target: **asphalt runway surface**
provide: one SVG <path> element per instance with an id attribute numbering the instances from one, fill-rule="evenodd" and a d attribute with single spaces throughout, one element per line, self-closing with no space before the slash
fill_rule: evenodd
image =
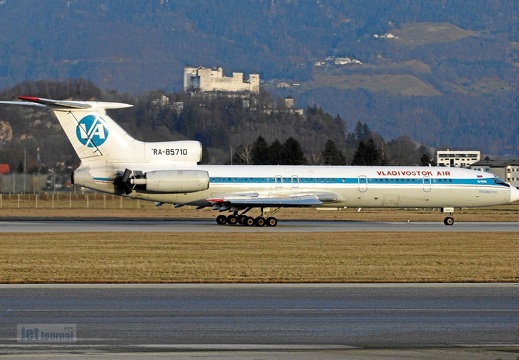
<path id="1" fill-rule="evenodd" d="M 114 219 L 100 219 L 90 220 L 51 219 L 43 220 L 39 219 L 17 219 L 0 221 L 0 231 L 5 232 L 140 232 L 207 232 L 214 233 L 219 232 L 267 232 L 344 232 L 367 231 L 403 232 L 519 232 L 519 222 L 458 222 L 451 226 L 447 226 L 440 222 L 372 222 L 313 220 L 280 220 L 276 227 L 250 227 L 239 225 L 217 225 L 213 219 L 136 220 Z"/>
<path id="2" fill-rule="evenodd" d="M 0 356 L 51 358 L 58 356 L 72 356 L 76 358 L 98 355 L 113 358 L 185 358 L 260 359 L 275 358 L 304 359 L 335 359 L 347 357 L 356 359 L 411 358 L 437 359 L 444 358 L 471 359 L 517 359 L 519 355 L 519 284 L 286 284 L 262 285 L 246 284 L 108 285 L 0 285 Z M 57 324 L 74 330 L 74 336 L 62 341 L 35 341 L 20 334 L 27 329 L 48 327 Z"/>
<path id="3" fill-rule="evenodd" d="M 87 358 L 93 355 L 105 358 L 135 358 L 310 359 L 337 359 L 347 357 L 353 359 L 419 358 L 426 359 L 519 359 L 519 284 L 357 284 L 353 285 L 21 285 L 0 285 L 0 357 L 53 359 L 57 356 Z M 519 223 L 455 223 L 452 227 L 439 223 L 412 223 L 281 220 L 277 227 L 218 226 L 211 219 L 149 220 L 60 220 L 16 219 L 0 222 L 0 232 L 237 232 L 422 231 L 458 232 L 481 231 L 489 232 L 519 231 Z M 37 324 L 42 326 L 57 324 L 72 325 L 77 335 L 73 342 L 33 342 L 20 340 L 20 326 Z"/>

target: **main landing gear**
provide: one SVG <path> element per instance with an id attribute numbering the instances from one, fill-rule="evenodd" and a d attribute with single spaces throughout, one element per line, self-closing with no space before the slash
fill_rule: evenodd
<path id="1" fill-rule="evenodd" d="M 236 211 L 232 214 L 227 216 L 225 215 L 221 215 L 217 216 L 216 220 L 217 224 L 222 225 L 234 225 L 255 226 L 260 227 L 264 226 L 273 227 L 277 225 L 278 221 L 275 217 L 271 216 L 266 217 L 262 208 L 261 215 L 255 218 L 244 214 L 252 208 L 249 208 L 240 214 Z M 278 209 L 271 214 L 272 215 L 281 209 Z"/>
<path id="2" fill-rule="evenodd" d="M 222 225 L 234 225 L 257 226 L 277 226 L 277 219 L 274 217 L 270 217 L 266 218 L 259 216 L 255 218 L 244 215 L 237 215 L 233 214 L 228 216 L 224 215 L 219 215 L 216 219 L 217 224 Z"/>

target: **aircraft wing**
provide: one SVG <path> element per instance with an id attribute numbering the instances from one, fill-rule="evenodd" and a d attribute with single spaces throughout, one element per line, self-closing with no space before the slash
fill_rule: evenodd
<path id="1" fill-rule="evenodd" d="M 338 195 L 332 192 L 318 192 L 310 193 L 307 192 L 303 193 L 292 193 L 288 195 L 278 194 L 269 194 L 267 195 L 255 193 L 235 193 L 225 194 L 207 199 L 210 205 L 216 208 L 228 208 L 237 207 L 241 208 L 250 207 L 294 207 L 317 206 L 321 205 L 325 202 L 332 202 L 338 200 Z"/>

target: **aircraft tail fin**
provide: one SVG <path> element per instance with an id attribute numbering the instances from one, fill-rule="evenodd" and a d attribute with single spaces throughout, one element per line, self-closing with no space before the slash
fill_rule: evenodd
<path id="1" fill-rule="evenodd" d="M 83 161 L 92 158 L 96 158 L 105 157 L 106 161 L 116 161 L 124 155 L 125 160 L 129 156 L 138 157 L 139 154 L 134 153 L 135 145 L 142 142 L 136 140 L 132 137 L 122 128 L 106 114 L 106 109 L 130 108 L 132 105 L 123 103 L 105 102 L 80 101 L 57 100 L 28 96 L 19 96 L 18 98 L 26 105 L 35 105 L 51 107 L 80 159 Z"/>
<path id="2" fill-rule="evenodd" d="M 28 96 L 18 96 L 19 101 L 0 101 L 0 103 L 6 104 L 27 105 L 49 107 L 53 110 L 55 114 L 82 163 L 99 164 L 103 162 L 116 169 L 123 170 L 127 167 L 133 167 L 143 163 L 196 165 L 201 160 L 202 150 L 201 142 L 194 141 L 143 142 L 135 139 L 106 114 L 106 109 L 114 109 L 127 108 L 133 106 L 125 103 L 109 102 L 57 100 Z"/>

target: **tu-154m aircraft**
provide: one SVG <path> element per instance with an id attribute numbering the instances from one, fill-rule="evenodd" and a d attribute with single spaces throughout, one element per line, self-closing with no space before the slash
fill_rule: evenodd
<path id="1" fill-rule="evenodd" d="M 18 101 L 4 101 L 0 103 L 51 107 L 82 163 L 72 174 L 72 183 L 102 192 L 162 203 L 170 203 L 176 206 L 193 205 L 200 209 L 207 207 L 232 214 L 217 216 L 216 221 L 220 225 L 277 226 L 277 220 L 273 215 L 280 209 L 286 207 L 322 207 L 341 208 L 345 207 L 402 208 L 439 208 L 450 215 L 445 218 L 444 223 L 451 226 L 454 222 L 454 208 L 487 206 L 510 203 L 519 200 L 519 191 L 492 174 L 467 169 L 435 167 L 351 166 L 198 165 L 202 154 L 201 142 L 195 141 L 144 142 L 136 140 L 106 114 L 107 109 L 127 108 L 130 104 L 107 102 L 56 100 L 21 95 Z M 261 210 L 260 215 L 254 218 L 246 214 L 255 207 Z"/>

